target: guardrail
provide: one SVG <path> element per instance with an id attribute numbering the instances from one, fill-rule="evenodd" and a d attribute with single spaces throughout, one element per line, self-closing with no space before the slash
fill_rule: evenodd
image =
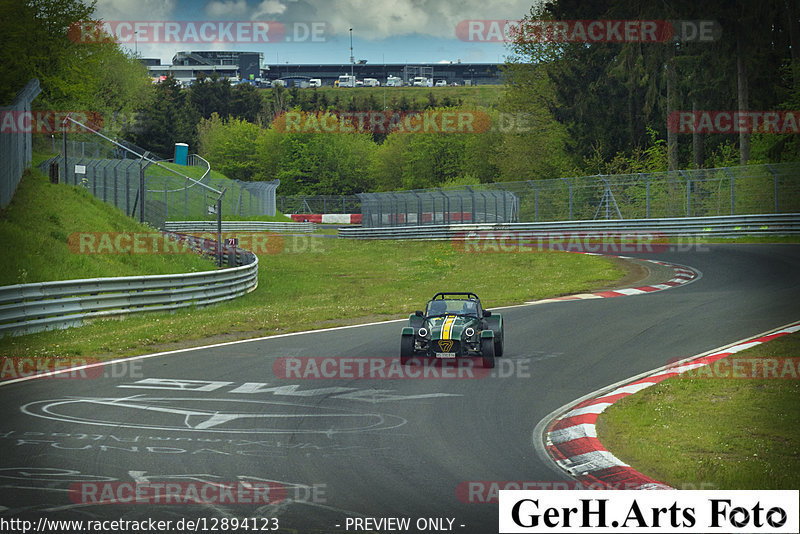
<path id="1" fill-rule="evenodd" d="M 259 221 L 222 221 L 222 232 L 261 232 L 265 231 L 274 232 L 310 233 L 314 232 L 316 227 L 315 223 L 307 222 L 281 222 Z M 205 233 L 209 232 L 216 233 L 218 228 L 215 221 L 165 221 L 165 229 L 170 232 L 193 233 Z"/>
<path id="2" fill-rule="evenodd" d="M 409 227 L 379 228 L 356 228 L 344 227 L 339 229 L 339 237 L 357 239 L 396 239 L 447 240 L 463 238 L 470 232 L 525 232 L 534 235 L 538 233 L 588 232 L 647 233 L 678 237 L 738 237 L 748 235 L 800 235 L 800 214 L 794 214 L 776 214 L 682 218 L 568 221 L 539 223 L 471 224 L 433 225 Z"/>
<path id="3" fill-rule="evenodd" d="M 251 252 L 233 247 L 223 247 L 223 258 L 230 267 L 220 270 L 181 274 L 98 278 L 0 286 L 0 336 L 25 334 L 55 328 L 64 328 L 81 325 L 85 320 L 123 315 L 140 312 L 174 310 L 191 306 L 204 306 L 232 299 L 254 290 L 258 282 L 258 258 Z M 177 234 L 167 234 L 194 250 L 217 258 L 216 241 Z"/>

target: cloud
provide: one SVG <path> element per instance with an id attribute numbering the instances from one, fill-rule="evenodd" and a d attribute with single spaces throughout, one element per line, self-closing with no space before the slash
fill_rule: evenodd
<path id="1" fill-rule="evenodd" d="M 252 14 L 252 20 L 267 20 L 276 15 L 279 15 L 285 13 L 287 9 L 286 5 L 278 0 L 263 0 L 255 9 Z"/>
<path id="2" fill-rule="evenodd" d="M 488 19 L 493 20 L 518 19 L 528 13 L 534 0 L 405 0 L 263 0 L 247 5 L 244 0 L 214 0 L 206 5 L 206 13 L 214 13 L 229 19 L 244 6 L 248 8 L 250 20 L 276 20 L 282 22 L 325 22 L 331 35 L 346 35 L 351 27 L 360 38 L 374 40 L 411 35 L 416 35 L 444 38 L 454 38 L 457 24 L 463 20 L 474 19 Z"/>
<path id="3" fill-rule="evenodd" d="M 229 18 L 241 18 L 247 16 L 250 10 L 246 0 L 219 0 L 209 2 L 204 9 L 207 16 L 212 19 Z"/>
<path id="4" fill-rule="evenodd" d="M 133 20 L 141 21 L 144 20 L 167 20 L 171 19 L 177 5 L 177 0 L 98 0 L 96 7 L 95 13 L 98 17 L 108 21 Z"/>

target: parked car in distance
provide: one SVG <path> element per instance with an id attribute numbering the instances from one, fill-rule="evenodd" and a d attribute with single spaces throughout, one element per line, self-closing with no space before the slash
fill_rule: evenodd
<path id="1" fill-rule="evenodd" d="M 338 79 L 338 87 L 357 87 L 355 76 L 347 75 L 341 75 Z"/>

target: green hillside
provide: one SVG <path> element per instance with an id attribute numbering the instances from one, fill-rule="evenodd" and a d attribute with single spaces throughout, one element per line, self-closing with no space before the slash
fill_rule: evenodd
<path id="1" fill-rule="evenodd" d="M 130 254 L 120 253 L 86 254 L 71 251 L 68 242 L 71 235 L 74 243 L 84 233 L 115 232 L 138 233 L 156 233 L 153 228 L 138 223 L 116 208 L 97 199 L 80 187 L 50 184 L 47 178 L 36 169 L 26 171 L 10 204 L 0 212 L 0 242 L 4 251 L 0 260 L 0 285 L 95 277 L 182 273 L 215 269 L 214 261 L 192 254 Z"/>

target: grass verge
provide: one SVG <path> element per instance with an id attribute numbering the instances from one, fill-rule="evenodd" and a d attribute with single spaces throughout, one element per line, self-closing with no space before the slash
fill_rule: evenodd
<path id="1" fill-rule="evenodd" d="M 223 341 L 402 317 L 418 309 L 437 291 L 472 291 L 480 295 L 488 308 L 531 300 L 591 290 L 619 279 L 626 273 L 607 258 L 556 252 L 545 252 L 510 254 L 477 254 L 460 252 L 449 243 L 434 242 L 359 241 L 306 236 L 286 236 L 282 252 L 259 256 L 259 288 L 244 297 L 211 307 L 168 313 L 154 313 L 117 320 L 98 321 L 83 327 L 0 339 L 0 353 L 9 356 L 71 357 L 75 356 L 116 357 Z"/>
<path id="2" fill-rule="evenodd" d="M 645 474 L 674 487 L 699 487 L 725 489 L 796 489 L 800 482 L 800 379 L 757 379 L 689 378 L 683 375 L 664 381 L 641 392 L 623 399 L 608 408 L 597 421 L 598 436 L 606 448 L 619 458 Z M 796 358 L 800 353 L 800 333 L 784 336 L 736 354 L 736 358 Z"/>
<path id="3" fill-rule="evenodd" d="M 116 208 L 97 199 L 81 187 L 50 184 L 48 178 L 35 169 L 28 169 L 25 173 L 10 204 L 0 212 L 0 241 L 5 252 L 0 256 L 0 285 L 7 285 L 69 279 L 150 274 L 170 274 L 212 270 L 216 267 L 212 261 L 193 254 L 76 254 L 69 250 L 68 241 L 70 235 L 85 232 L 153 233 L 158 231 L 148 226 L 139 224 Z"/>

